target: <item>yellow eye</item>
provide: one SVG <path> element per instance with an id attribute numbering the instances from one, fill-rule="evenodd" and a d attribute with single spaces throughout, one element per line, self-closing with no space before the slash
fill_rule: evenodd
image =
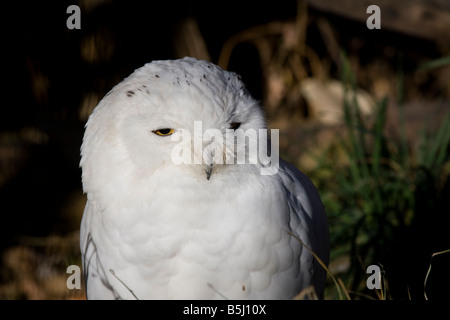
<path id="1" fill-rule="evenodd" d="M 164 129 L 160 129 L 152 131 L 154 133 L 160 136 L 168 136 L 172 134 L 172 133 L 176 130 L 168 128 L 162 128 Z"/>

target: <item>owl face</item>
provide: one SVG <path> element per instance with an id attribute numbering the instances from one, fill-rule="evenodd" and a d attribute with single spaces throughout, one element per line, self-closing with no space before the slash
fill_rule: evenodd
<path id="1" fill-rule="evenodd" d="M 179 60 L 157 61 L 147 64 L 136 71 L 112 89 L 97 106 L 88 121 L 81 151 L 82 155 L 81 165 L 83 169 L 83 184 L 85 191 L 102 188 L 100 182 L 110 181 L 115 184 L 125 183 L 122 179 L 133 177 L 137 181 L 142 177 L 147 177 L 166 168 L 181 167 L 180 174 L 187 174 L 202 180 L 212 181 L 215 174 L 219 173 L 234 172 L 243 169 L 236 166 L 237 153 L 241 152 L 247 155 L 253 149 L 245 142 L 251 140 L 249 132 L 255 132 L 259 142 L 259 130 L 266 130 L 264 115 L 258 103 L 251 97 L 237 74 L 223 70 L 210 63 L 189 58 Z M 236 132 L 244 134 L 244 139 L 238 139 Z"/>

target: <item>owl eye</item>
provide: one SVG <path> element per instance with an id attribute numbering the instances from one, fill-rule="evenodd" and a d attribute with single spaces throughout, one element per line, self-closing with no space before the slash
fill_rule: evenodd
<path id="1" fill-rule="evenodd" d="M 154 133 L 157 135 L 162 136 L 168 136 L 172 134 L 175 130 L 170 128 L 162 128 L 164 129 L 160 129 L 152 131 Z"/>
<path id="2" fill-rule="evenodd" d="M 231 124 L 230 122 L 229 129 L 235 130 L 239 128 L 241 124 L 240 122 L 232 122 Z"/>

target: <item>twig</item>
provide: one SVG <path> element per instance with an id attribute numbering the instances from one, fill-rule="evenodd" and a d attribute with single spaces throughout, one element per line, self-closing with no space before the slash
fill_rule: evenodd
<path id="1" fill-rule="evenodd" d="M 426 286 L 429 274 L 430 274 L 432 265 L 430 260 L 430 264 L 427 272 L 426 275 L 424 282 L 424 296 L 427 301 L 428 299 L 428 297 L 426 293 Z M 431 259 L 436 256 L 441 254 L 448 253 L 450 252 L 450 249 L 449 249 L 442 251 L 433 253 L 431 256 Z"/>
<path id="2" fill-rule="evenodd" d="M 325 264 L 317 255 L 314 251 L 310 248 L 298 237 L 291 232 L 292 231 L 285 230 L 287 233 L 293 237 L 302 244 L 302 246 L 306 248 L 326 271 L 330 276 L 334 282 L 337 288 L 339 297 L 342 301 L 343 299 L 343 298 L 341 290 L 337 280 Z M 344 290 L 346 291 L 345 288 L 344 286 Z"/>
<path id="3" fill-rule="evenodd" d="M 112 275 L 123 285 L 124 285 L 127 290 L 131 293 L 136 300 L 140 300 L 139 299 L 134 293 L 120 278 L 116 276 L 115 272 L 111 269 L 109 270 Z"/>

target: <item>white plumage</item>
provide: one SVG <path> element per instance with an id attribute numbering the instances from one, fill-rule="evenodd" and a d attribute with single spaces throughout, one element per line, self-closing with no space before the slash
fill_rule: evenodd
<path id="1" fill-rule="evenodd" d="M 329 255 L 328 230 L 324 209 L 315 186 L 303 173 L 281 159 L 273 174 L 261 174 L 262 163 L 220 164 L 229 150 L 220 139 L 211 139 L 192 146 L 192 159 L 201 159 L 205 149 L 213 162 L 197 164 L 173 163 L 173 149 L 181 143 L 170 134 L 178 132 L 195 132 L 195 124 L 201 122 L 203 131 L 217 128 L 226 138 L 232 129 L 266 129 L 264 116 L 259 105 L 249 94 L 236 74 L 225 71 L 211 63 L 190 58 L 178 60 L 155 61 L 140 68 L 112 89 L 97 106 L 88 120 L 81 150 L 81 162 L 83 187 L 88 199 L 82 220 L 80 240 L 88 299 L 291 299 L 308 285 L 314 285 L 319 296 L 323 295 L 326 273 L 313 256 L 292 234 L 299 238 L 327 264 Z M 236 145 L 236 149 L 249 153 L 249 148 Z"/>

